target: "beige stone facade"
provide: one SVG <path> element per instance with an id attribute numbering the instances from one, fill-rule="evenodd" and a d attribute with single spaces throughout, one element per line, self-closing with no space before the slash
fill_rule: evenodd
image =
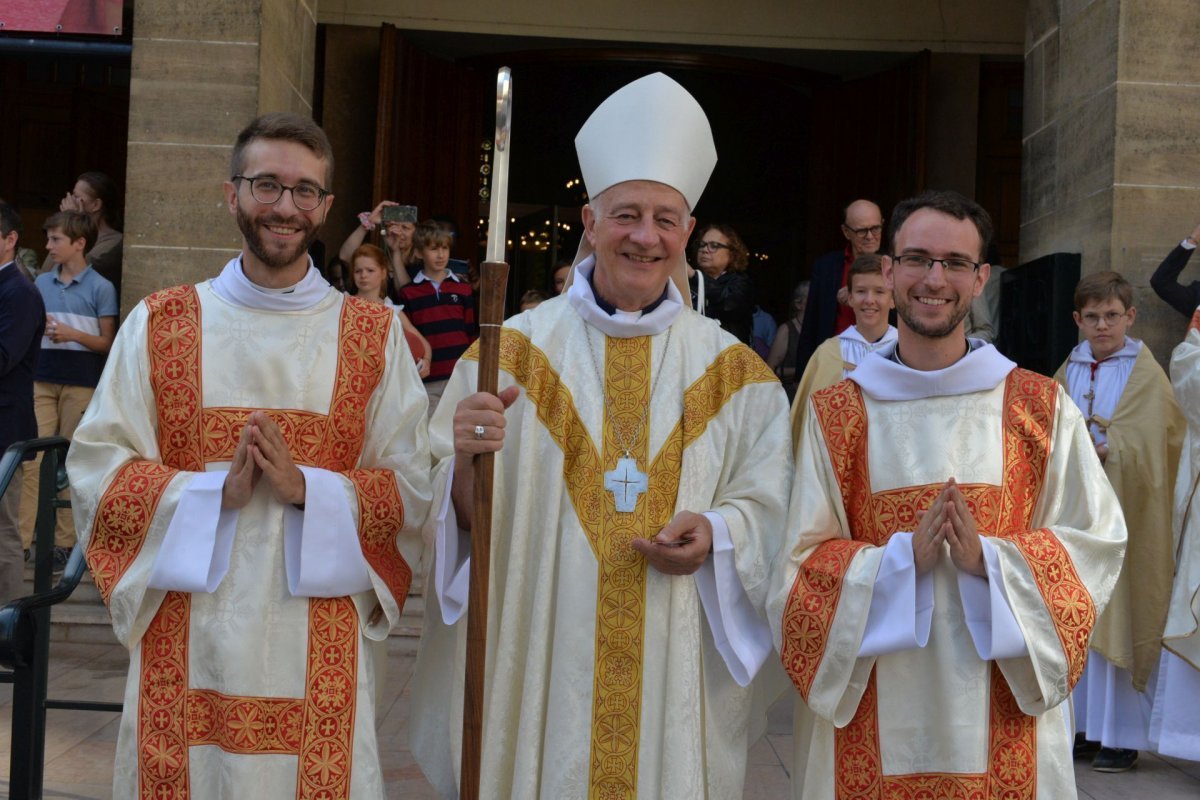
<path id="1" fill-rule="evenodd" d="M 212 275 L 239 244 L 222 202 L 220 185 L 236 131 L 257 112 L 283 108 L 312 113 L 317 23 L 326 25 L 323 120 L 340 159 L 334 186 L 338 201 L 325 238 L 331 251 L 353 224 L 353 213 L 369 207 L 374 141 L 373 82 L 381 23 L 407 30 L 668 45 L 795 51 L 804 63 L 836 63 L 844 52 L 931 52 L 928 149 L 925 184 L 974 191 L 980 59 L 1025 56 L 1020 262 L 1053 252 L 1081 252 L 1084 273 L 1115 267 L 1138 286 L 1138 333 L 1164 359 L 1180 332 L 1182 320 L 1149 292 L 1148 278 L 1160 259 L 1200 218 L 1200 140 L 1196 136 L 1200 91 L 1190 19 L 1195 0 L 969 0 L 953 3 L 874 1 L 850 4 L 753 0 L 738 4 L 676 0 L 579 5 L 523 0 L 498 5 L 482 0 L 434 3 L 405 0 L 261 0 L 235 4 L 213 0 L 137 0 L 135 14 L 127 186 L 126 259 L 123 309 L 156 288 Z"/>
<path id="2" fill-rule="evenodd" d="M 1027 14 L 1021 252 L 1023 262 L 1051 252 L 1080 252 L 1083 274 L 1111 269 L 1121 272 L 1135 285 L 1139 315 L 1132 334 L 1144 339 L 1162 362 L 1182 337 L 1185 321 L 1151 292 L 1149 278 L 1166 253 L 1192 230 L 1200 214 L 1200 72 L 1196 68 L 1195 0 L 1030 0 Z"/>
<path id="3" fill-rule="evenodd" d="M 141 297 L 160 288 L 213 276 L 240 247 L 240 238 L 223 201 L 221 179 L 227 177 L 233 140 L 247 121 L 265 110 L 291 110 L 311 115 L 317 19 L 315 3 L 302 0 L 250 0 L 231 4 L 220 0 L 138 0 L 135 7 L 126 198 L 126 228 L 122 308 L 126 314 Z"/>

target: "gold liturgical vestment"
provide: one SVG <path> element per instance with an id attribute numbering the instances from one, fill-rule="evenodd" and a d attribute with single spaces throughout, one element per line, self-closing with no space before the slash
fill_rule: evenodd
<path id="1" fill-rule="evenodd" d="M 589 327 L 564 296 L 506 322 L 501 343 L 501 387 L 519 386 L 521 394 L 506 416 L 505 444 L 496 461 L 481 791 L 490 798 L 653 798 L 736 797 L 742 793 L 754 685 L 740 688 L 721 657 L 705 617 L 694 576 L 667 576 L 650 568 L 628 542 L 655 535 L 678 511 L 716 511 L 729 527 L 738 579 L 761 616 L 768 570 L 782 526 L 790 470 L 785 393 L 757 354 L 690 309 L 680 311 L 667 332 L 619 339 Z M 462 628 L 444 626 L 433 590 L 426 593 L 430 603 L 414 685 L 413 750 L 426 774 L 445 796 L 454 796 L 459 754 L 463 664 Z M 474 390 L 477 366 L 472 350 L 456 370 L 431 429 L 434 458 L 441 461 L 435 483 L 436 510 L 454 451 L 447 422 L 458 399 Z M 648 476 L 648 491 L 639 495 L 634 513 L 618 513 L 604 479 L 624 453 L 618 440 L 640 430 L 629 451 Z"/>

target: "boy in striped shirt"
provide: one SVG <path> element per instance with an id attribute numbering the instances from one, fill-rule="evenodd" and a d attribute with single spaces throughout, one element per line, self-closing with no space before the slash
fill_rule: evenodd
<path id="1" fill-rule="evenodd" d="M 424 264 L 413 281 L 401 288 L 398 294 L 404 311 L 423 336 L 428 340 L 433 352 L 430 373 L 424 380 L 429 399 L 429 415 L 434 411 L 456 362 L 478 335 L 472 289 L 466 278 L 448 270 L 452 233 L 435 221 L 426 221 L 417 226 L 413 240 L 414 251 Z"/>
<path id="2" fill-rule="evenodd" d="M 44 224 L 48 253 L 56 267 L 37 276 L 35 283 L 46 308 L 46 323 L 34 379 L 34 403 L 39 435 L 71 437 L 94 392 L 116 333 L 119 305 L 114 285 L 91 267 L 83 256 L 94 246 L 98 235 L 96 225 L 89 215 L 82 212 L 64 211 L 52 215 Z M 22 537 L 27 550 L 30 546 L 37 509 L 38 468 L 25 469 L 20 516 Z M 69 510 L 59 509 L 56 525 L 54 563 L 56 570 L 63 567 L 76 538 Z"/>

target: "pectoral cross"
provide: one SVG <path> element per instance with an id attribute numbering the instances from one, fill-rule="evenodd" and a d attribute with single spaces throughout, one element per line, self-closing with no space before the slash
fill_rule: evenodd
<path id="1" fill-rule="evenodd" d="M 613 493 L 616 507 L 617 512 L 629 513 L 635 510 L 638 496 L 648 490 L 648 478 L 646 474 L 638 469 L 637 463 L 632 457 L 624 457 L 619 459 L 614 469 L 604 473 L 605 483 L 605 489 Z"/>

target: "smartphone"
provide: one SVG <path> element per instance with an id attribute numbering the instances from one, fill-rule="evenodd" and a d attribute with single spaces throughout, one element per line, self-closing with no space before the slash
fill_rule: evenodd
<path id="1" fill-rule="evenodd" d="M 381 211 L 383 223 L 401 222 L 416 223 L 417 219 L 417 207 L 409 205 L 396 205 L 392 206 L 385 206 Z"/>

